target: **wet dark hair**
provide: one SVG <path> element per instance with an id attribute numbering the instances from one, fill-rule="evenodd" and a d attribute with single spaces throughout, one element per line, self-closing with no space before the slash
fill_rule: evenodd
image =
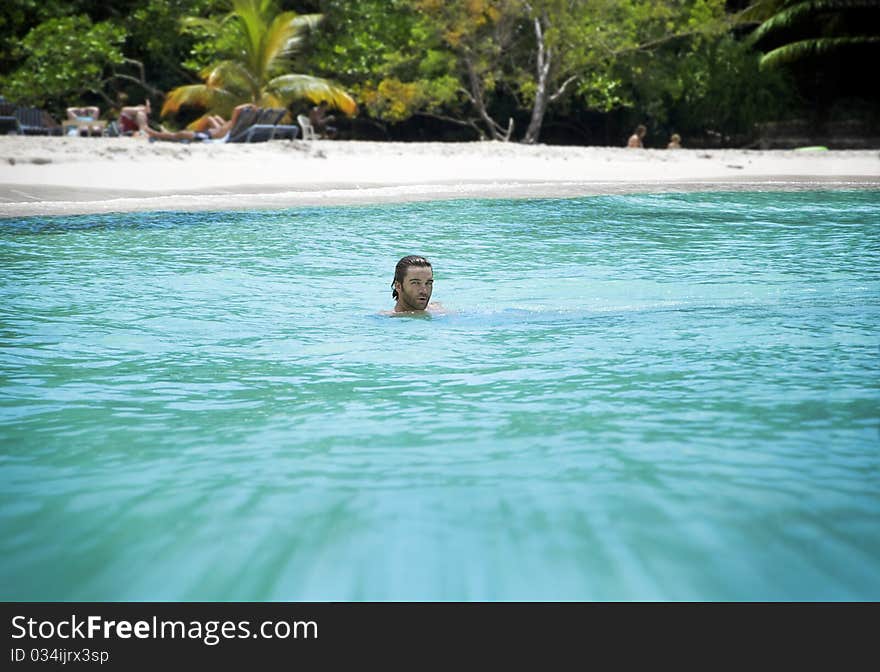
<path id="1" fill-rule="evenodd" d="M 425 257 L 414 255 L 410 255 L 404 257 L 399 260 L 396 266 L 394 279 L 392 283 L 392 298 L 397 299 L 398 293 L 394 286 L 397 281 L 403 283 L 408 267 L 423 267 L 432 268 L 431 264 Z"/>

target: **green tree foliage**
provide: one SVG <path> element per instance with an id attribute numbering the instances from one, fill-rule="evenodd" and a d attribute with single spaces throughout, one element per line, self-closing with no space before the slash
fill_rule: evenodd
<path id="1" fill-rule="evenodd" d="M 185 107 L 187 117 L 201 109 L 226 115 L 237 102 L 289 105 L 294 100 L 329 100 L 350 113 L 357 98 L 368 122 L 405 129 L 439 128 L 426 118 L 446 119 L 485 138 L 539 140 L 547 117 L 557 130 L 567 126 L 583 137 L 593 136 L 576 128 L 598 118 L 645 121 L 656 130 L 674 129 L 691 135 L 709 128 L 727 135 L 747 132 L 757 120 L 790 116 L 797 106 L 786 80 L 793 79 L 812 110 L 829 106 L 848 91 L 876 100 L 878 95 L 860 70 L 877 59 L 880 12 L 877 0 L 758 0 L 741 13 L 748 0 L 356 0 L 8 0 L 0 5 L 0 93 L 17 102 L 45 105 L 57 112 L 74 103 L 114 104 L 119 91 L 138 101 L 147 95 L 157 104 L 173 89 L 166 111 Z M 740 20 L 752 21 L 755 29 L 749 41 L 733 39 L 744 34 Z M 180 17 L 193 17 L 181 31 Z"/>
<path id="2" fill-rule="evenodd" d="M 197 45 L 197 40 L 192 34 L 180 32 L 180 17 L 190 15 L 203 16 L 217 9 L 218 0 L 148 0 L 139 2 L 121 19 L 127 31 L 125 54 L 131 60 L 127 72 L 131 78 L 127 80 L 134 94 L 138 87 L 160 95 L 186 81 L 196 81 L 183 65 Z"/>
<path id="3" fill-rule="evenodd" d="M 548 107 L 565 96 L 572 96 L 583 105 L 606 110 L 626 102 L 620 93 L 628 76 L 617 66 L 634 54 L 651 55 L 673 43 L 681 53 L 687 53 L 707 39 L 715 39 L 729 29 L 730 23 L 722 0 L 598 0 L 588 3 L 568 2 L 564 0 L 534 0 L 525 3 L 534 36 L 531 48 L 532 73 L 523 80 L 520 89 L 531 104 L 530 122 L 524 140 L 531 143 L 538 139 L 544 115 Z"/>
<path id="4" fill-rule="evenodd" d="M 581 104 L 605 109 L 626 102 L 621 96 L 624 81 L 614 69 L 614 62 L 633 52 L 651 52 L 674 39 L 694 44 L 728 29 L 723 0 L 593 0 L 587 3 L 570 0 L 394 0 L 382 3 L 369 0 L 347 10 L 356 14 L 339 32 L 336 42 L 345 46 L 330 54 L 324 51 L 322 66 L 366 75 L 358 92 L 368 112 L 387 121 L 398 121 L 418 113 L 439 116 L 473 127 L 481 136 L 502 140 L 512 137 L 514 117 L 529 116 L 523 140 L 537 142 L 545 114 L 550 106 L 575 99 Z M 341 16 L 341 3 L 329 0 L 328 16 Z"/>
<path id="5" fill-rule="evenodd" d="M 205 83 L 178 87 L 168 94 L 162 113 L 174 112 L 186 105 L 206 108 L 208 113 L 228 116 L 235 105 L 246 102 L 273 107 L 285 107 L 298 98 L 316 102 L 325 101 L 348 114 L 356 112 L 356 103 L 344 89 L 323 78 L 292 73 L 293 58 L 303 47 L 307 31 L 313 29 L 321 19 L 320 15 L 299 15 L 291 11 L 281 11 L 273 0 L 231 0 L 231 11 L 221 17 L 187 17 L 183 23 L 187 29 L 214 36 L 217 53 L 222 59 L 205 68 L 201 74 Z"/>
<path id="6" fill-rule="evenodd" d="M 180 65 L 193 47 L 193 38 L 178 32 L 179 17 L 184 14 L 206 12 L 216 4 L 217 0 L 115 0 L 109 3 L 98 0 L 8 0 L 0 5 L 0 81 L 5 96 L 21 101 L 42 101 L 59 109 L 69 105 L 100 100 L 104 104 L 114 105 L 119 91 L 138 99 L 147 94 L 157 98 L 163 97 L 163 91 L 178 85 L 189 77 Z M 97 88 L 94 73 L 96 64 L 104 69 Z M 103 48 L 94 42 L 107 37 Z M 89 20 L 94 27 L 85 26 L 83 20 Z M 40 44 L 48 34 L 50 41 Z M 59 86 L 64 81 L 71 86 Z M 121 34 L 125 42 L 118 42 Z M 72 56 L 65 52 L 72 48 Z"/>
<path id="7" fill-rule="evenodd" d="M 0 4 L 0 64 L 0 75 L 5 75 L 19 67 L 25 57 L 20 47 L 20 40 L 31 30 L 47 19 L 62 17 L 71 13 L 67 9 L 68 3 L 58 0 L 6 0 Z"/>
<path id="8" fill-rule="evenodd" d="M 447 108 L 456 109 L 463 99 L 455 72 L 454 58 L 432 35 L 432 31 L 411 0 L 361 0 L 355 3 L 344 0 L 326 0 L 320 4 L 325 19 L 320 34 L 316 36 L 312 61 L 318 71 L 339 80 L 349 88 L 371 117 L 386 122 L 400 122 L 418 114 L 441 116 Z M 462 123 L 459 118 L 449 117 L 451 121 Z"/>
<path id="9" fill-rule="evenodd" d="M 677 132 L 696 141 L 708 141 L 707 133 L 717 136 L 737 136 L 744 141 L 748 140 L 757 123 L 781 118 L 798 101 L 786 72 L 759 69 L 760 56 L 745 42 L 727 35 L 719 39 L 704 41 L 693 49 L 683 50 L 671 45 L 648 54 L 637 53 L 617 63 L 615 67 L 621 82 L 620 94 L 627 99 L 629 107 L 638 111 L 638 120 L 656 131 Z"/>
<path id="10" fill-rule="evenodd" d="M 92 23 L 89 17 L 84 15 L 49 19 L 31 30 L 19 44 L 17 54 L 22 57 L 23 64 L 2 82 L 8 99 L 39 106 L 54 104 L 62 107 L 64 102 L 88 92 L 97 93 L 104 90 L 111 67 L 124 62 L 121 46 L 125 39 L 125 30 L 109 22 Z"/>

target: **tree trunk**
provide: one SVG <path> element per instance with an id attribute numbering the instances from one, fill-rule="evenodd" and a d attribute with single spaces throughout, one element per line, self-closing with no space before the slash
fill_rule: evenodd
<path id="1" fill-rule="evenodd" d="M 542 128 L 543 120 L 548 106 L 562 96 L 569 84 L 578 79 L 576 75 L 569 76 L 554 93 L 548 95 L 548 89 L 553 55 L 551 50 L 546 48 L 543 29 L 540 19 L 534 18 L 534 24 L 537 46 L 536 69 L 536 90 L 530 122 L 522 142 L 528 144 L 533 144 L 537 142 Z M 548 20 L 545 14 L 544 21 Z"/>
<path id="2" fill-rule="evenodd" d="M 512 118 L 509 119 L 507 130 L 503 127 L 491 117 L 486 107 L 483 96 L 482 85 L 473 63 L 469 57 L 465 57 L 468 73 L 470 86 L 470 90 L 467 94 L 491 134 L 492 139 L 499 141 L 507 142 L 512 135 L 514 123 Z"/>
<path id="3" fill-rule="evenodd" d="M 530 122 L 522 142 L 528 144 L 535 144 L 539 137 L 548 102 L 547 91 L 547 86 L 552 60 L 552 52 L 546 49 L 541 21 L 537 17 L 533 20 L 537 44 L 536 74 L 537 84 Z"/>
<path id="4" fill-rule="evenodd" d="M 528 144 L 533 144 L 537 142 L 540 134 L 547 106 L 546 83 L 539 81 L 529 125 L 522 142 Z"/>

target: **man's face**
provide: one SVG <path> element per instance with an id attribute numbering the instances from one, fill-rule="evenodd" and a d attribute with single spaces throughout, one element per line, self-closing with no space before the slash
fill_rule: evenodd
<path id="1" fill-rule="evenodd" d="M 395 283 L 395 287 L 398 292 L 398 307 L 405 311 L 418 311 L 425 310 L 431 298 L 433 286 L 433 272 L 431 267 L 408 267 L 403 280 Z"/>

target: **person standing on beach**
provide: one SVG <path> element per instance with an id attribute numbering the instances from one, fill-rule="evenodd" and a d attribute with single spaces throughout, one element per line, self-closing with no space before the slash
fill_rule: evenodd
<path id="1" fill-rule="evenodd" d="M 429 304 L 433 289 L 433 271 L 431 263 L 423 256 L 411 255 L 400 259 L 396 265 L 394 279 L 392 283 L 392 297 L 397 301 L 392 314 L 423 313 L 430 309 L 443 309 L 439 304 Z"/>
<path id="2" fill-rule="evenodd" d="M 673 133 L 670 138 L 670 140 L 667 146 L 667 149 L 681 149 L 681 138 L 679 134 Z"/>
<path id="3" fill-rule="evenodd" d="M 645 126 L 640 124 L 637 127 L 634 132 L 630 137 L 627 144 L 627 148 L 643 148 L 643 138 L 645 137 L 647 130 Z"/>

